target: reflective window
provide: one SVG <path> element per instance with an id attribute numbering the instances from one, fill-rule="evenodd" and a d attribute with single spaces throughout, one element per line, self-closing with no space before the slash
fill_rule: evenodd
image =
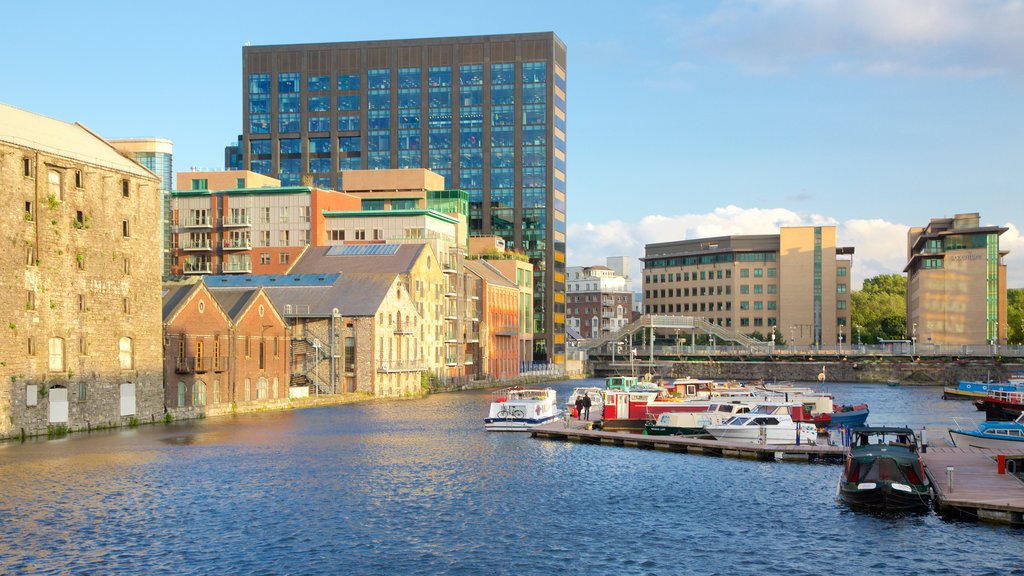
<path id="1" fill-rule="evenodd" d="M 514 166 L 514 148 L 496 148 L 492 147 L 491 152 L 491 167 L 510 167 Z"/>
<path id="2" fill-rule="evenodd" d="M 544 168 L 523 168 L 522 173 L 522 186 L 524 189 L 530 187 L 543 187 L 546 185 Z"/>
<path id="3" fill-rule="evenodd" d="M 449 108 L 429 108 L 428 126 L 432 128 L 437 128 L 450 127 L 452 122 L 451 109 Z"/>
<path id="4" fill-rule="evenodd" d="M 512 106 L 492 106 L 492 115 L 491 126 L 512 126 L 514 123 L 514 111 Z"/>
<path id="5" fill-rule="evenodd" d="M 398 168 L 417 168 L 421 167 L 421 155 L 419 150 L 400 150 L 398 160 Z"/>
<path id="6" fill-rule="evenodd" d="M 280 162 L 280 172 L 283 174 L 300 174 L 302 171 L 302 163 L 301 159 L 282 159 Z M 282 177 L 282 183 L 284 183 L 284 179 Z"/>
<path id="7" fill-rule="evenodd" d="M 465 65 L 460 67 L 460 85 L 476 85 L 478 86 L 483 84 L 483 69 L 482 65 Z"/>
<path id="8" fill-rule="evenodd" d="M 361 158 L 358 156 L 354 156 L 350 157 L 343 157 L 339 159 L 339 171 L 352 170 L 357 170 L 361 168 Z M 341 180 L 339 178 L 338 189 L 342 188 Z"/>
<path id="9" fill-rule="evenodd" d="M 338 131 L 360 131 L 360 116 L 338 116 Z"/>
<path id="10" fill-rule="evenodd" d="M 542 125 L 546 123 L 545 108 L 543 105 L 523 105 L 523 125 Z"/>
<path id="11" fill-rule="evenodd" d="M 510 63 L 504 64 L 491 64 L 491 82 L 493 85 L 506 84 L 514 84 L 514 65 Z"/>
<path id="12" fill-rule="evenodd" d="M 514 187 L 514 170 L 511 168 L 491 168 L 491 179 L 490 184 L 492 189 L 510 189 Z"/>
<path id="13" fill-rule="evenodd" d="M 367 88 L 371 90 L 380 89 L 390 89 L 390 69 L 371 69 L 367 71 Z"/>
<path id="14" fill-rule="evenodd" d="M 330 102 L 328 96 L 316 96 L 308 98 L 308 104 L 307 109 L 311 112 L 324 112 L 330 110 Z"/>
<path id="15" fill-rule="evenodd" d="M 360 95 L 347 95 L 338 97 L 338 110 L 359 110 L 360 106 Z"/>
<path id="16" fill-rule="evenodd" d="M 386 110 L 371 110 L 368 114 L 368 130 L 386 130 L 390 128 L 390 112 Z"/>
<path id="17" fill-rule="evenodd" d="M 346 152 L 356 152 L 360 151 L 360 136 L 349 136 L 347 137 L 339 137 L 339 151 Z"/>
<path id="18" fill-rule="evenodd" d="M 510 208 L 514 206 L 513 191 L 509 189 L 492 189 L 491 194 L 491 204 L 492 208 Z"/>
<path id="19" fill-rule="evenodd" d="M 330 189 L 330 183 L 331 179 L 328 177 L 314 177 L 313 180 L 313 186 L 317 188 L 326 189 Z"/>
<path id="20" fill-rule="evenodd" d="M 271 173 L 272 165 L 270 160 L 252 160 L 250 163 L 250 170 L 256 173 L 263 174 L 267 175 Z"/>
<path id="21" fill-rule="evenodd" d="M 386 110 L 390 108 L 390 92 L 373 91 L 368 94 L 368 110 Z"/>
<path id="22" fill-rule="evenodd" d="M 420 93 L 419 89 L 400 89 L 398 96 L 398 108 L 414 108 L 418 109 L 420 106 Z"/>
<path id="23" fill-rule="evenodd" d="M 460 173 L 460 186 L 463 190 L 470 189 L 480 189 L 483 185 L 483 179 L 482 170 L 476 169 L 463 169 Z"/>
<path id="24" fill-rule="evenodd" d="M 400 89 L 409 88 L 420 88 L 420 68 L 400 68 L 398 72 L 398 81 Z"/>
<path id="25" fill-rule="evenodd" d="M 279 132 L 300 132 L 300 114 L 279 114 Z"/>
<path id="26" fill-rule="evenodd" d="M 249 74 L 249 94 L 270 94 L 270 74 Z"/>
<path id="27" fill-rule="evenodd" d="M 399 123 L 399 128 L 408 129 L 420 129 L 420 114 L 419 109 L 409 109 L 407 110 L 401 110 L 398 117 Z"/>
<path id="28" fill-rule="evenodd" d="M 514 143 L 514 132 L 512 126 L 505 126 L 501 127 L 494 127 L 491 131 L 491 146 L 498 147 L 503 147 L 512 146 Z"/>
<path id="29" fill-rule="evenodd" d="M 367 138 L 367 150 L 373 151 L 374 150 L 389 150 L 390 148 L 389 140 L 390 140 L 389 131 L 369 131 Z"/>
<path id="30" fill-rule="evenodd" d="M 533 84 L 531 85 L 524 85 L 522 91 L 523 92 L 522 99 L 524 104 L 542 104 L 546 102 L 546 84 Z"/>
<path id="31" fill-rule="evenodd" d="M 368 169 L 390 169 L 390 153 L 385 151 L 379 151 L 377 152 L 370 152 L 368 156 L 368 161 L 367 165 Z"/>
<path id="32" fill-rule="evenodd" d="M 270 124 L 270 114 L 254 114 L 250 116 L 250 121 L 249 132 L 253 134 L 265 134 L 270 132 L 269 126 Z"/>
<path id="33" fill-rule="evenodd" d="M 433 149 L 438 149 L 451 148 L 451 132 L 446 129 L 430 129 L 428 136 L 428 148 Z"/>
<path id="34" fill-rule="evenodd" d="M 331 154 L 331 138 L 322 137 L 320 138 L 310 138 L 308 141 L 310 154 Z"/>
<path id="35" fill-rule="evenodd" d="M 328 91 L 330 88 L 330 76 L 310 76 L 307 81 L 307 90 L 311 92 L 318 91 Z"/>
<path id="36" fill-rule="evenodd" d="M 524 166 L 538 166 L 542 167 L 546 165 L 546 148 L 542 146 L 524 146 L 523 149 L 522 162 Z"/>
<path id="37" fill-rule="evenodd" d="M 510 105 L 514 104 L 514 86 L 510 85 L 503 85 L 501 86 L 493 86 L 491 89 L 491 105 Z"/>
<path id="38" fill-rule="evenodd" d="M 434 88 L 429 91 L 429 107 L 451 107 L 451 93 L 450 89 L 443 88 L 439 89 Z"/>
<path id="39" fill-rule="evenodd" d="M 544 146 L 546 143 L 546 130 L 545 126 L 523 126 L 522 131 L 522 141 L 523 145 L 531 145 Z"/>
<path id="40" fill-rule="evenodd" d="M 478 148 L 482 146 L 482 128 L 477 127 L 473 128 L 465 128 L 460 131 L 460 147 L 465 148 Z"/>
<path id="41" fill-rule="evenodd" d="M 360 75 L 340 75 L 338 78 L 338 89 L 343 91 L 348 90 L 360 90 Z"/>
<path id="42" fill-rule="evenodd" d="M 261 94 L 259 95 L 252 95 L 249 99 L 249 112 L 255 114 L 270 113 L 270 99 L 269 95 Z"/>
<path id="43" fill-rule="evenodd" d="M 483 102 L 483 91 L 481 86 L 463 86 L 460 90 L 460 102 L 461 106 L 482 106 Z"/>
<path id="44" fill-rule="evenodd" d="M 327 173 L 331 172 L 331 160 L 328 156 L 327 158 L 311 158 L 309 162 L 310 164 L 310 173 Z"/>
<path id="45" fill-rule="evenodd" d="M 301 154 L 301 141 L 296 138 L 291 138 L 289 139 L 281 139 L 279 142 L 279 150 L 281 155 L 297 155 Z"/>
<path id="46" fill-rule="evenodd" d="M 531 83 L 542 83 L 546 81 L 546 62 L 526 62 L 522 64 L 522 81 L 524 84 Z"/>
<path id="47" fill-rule="evenodd" d="M 521 196 L 522 198 L 522 205 L 524 209 L 529 208 L 544 208 L 546 205 L 546 192 L 544 188 L 528 188 L 524 185 Z"/>
<path id="48" fill-rule="evenodd" d="M 269 157 L 272 153 L 272 141 L 268 139 L 269 140 L 250 140 L 250 156 L 264 156 Z"/>
<path id="49" fill-rule="evenodd" d="M 398 150 L 419 150 L 420 146 L 420 132 L 417 130 L 400 130 L 398 140 Z"/>
<path id="50" fill-rule="evenodd" d="M 444 66 L 442 67 L 430 67 L 428 70 L 428 85 L 432 87 L 435 86 L 451 86 L 451 67 Z"/>
<path id="51" fill-rule="evenodd" d="M 482 126 L 483 122 L 483 118 L 482 107 L 478 106 L 474 106 L 470 107 L 460 107 L 460 126 Z"/>
<path id="52" fill-rule="evenodd" d="M 452 155 L 450 149 L 445 149 L 441 150 L 430 150 L 428 155 L 429 167 L 431 169 L 442 169 L 451 166 L 452 162 Z"/>
<path id="53" fill-rule="evenodd" d="M 316 116 L 308 118 L 308 131 L 313 132 L 326 132 L 330 131 L 330 118 L 325 116 Z"/>
<path id="54" fill-rule="evenodd" d="M 279 112 L 284 113 L 296 113 L 300 111 L 299 94 L 279 94 Z"/>
<path id="55" fill-rule="evenodd" d="M 278 76 L 278 90 L 279 94 L 286 93 L 298 93 L 300 90 L 300 73 L 280 73 Z"/>
<path id="56" fill-rule="evenodd" d="M 478 148 L 476 149 L 463 149 L 460 153 L 460 166 L 463 168 L 481 168 L 483 163 L 482 160 L 482 150 Z"/>

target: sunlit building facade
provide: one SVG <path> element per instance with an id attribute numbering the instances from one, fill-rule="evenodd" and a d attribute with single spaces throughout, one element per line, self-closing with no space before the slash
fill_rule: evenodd
<path id="1" fill-rule="evenodd" d="M 171 194 L 174 189 L 173 174 L 173 145 L 170 140 L 155 138 L 138 138 L 108 140 L 118 151 L 141 164 L 155 174 L 160 177 L 161 217 L 161 237 L 162 273 L 165 278 L 170 275 L 173 261 L 172 254 L 172 245 L 170 221 L 171 213 Z"/>

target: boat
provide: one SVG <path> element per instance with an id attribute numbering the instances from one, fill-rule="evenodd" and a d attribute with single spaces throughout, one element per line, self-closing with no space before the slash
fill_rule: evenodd
<path id="1" fill-rule="evenodd" d="M 991 390 L 985 398 L 975 401 L 975 406 L 986 413 L 986 421 L 1014 421 L 1024 412 L 1024 391 L 1013 391 Z"/>
<path id="2" fill-rule="evenodd" d="M 973 429 L 964 428 L 955 418 L 956 427 L 949 430 L 950 439 L 956 447 L 967 447 L 997 450 L 1011 448 L 1024 448 L 1024 414 L 1013 421 L 984 421 Z"/>
<path id="3" fill-rule="evenodd" d="M 943 399 L 984 399 L 990 391 L 1024 391 L 1024 379 L 1020 378 L 1012 378 L 1008 381 L 996 382 L 960 381 L 956 387 L 944 387 L 943 392 Z"/>
<path id="4" fill-rule="evenodd" d="M 751 410 L 751 405 L 740 403 L 713 403 L 708 405 L 706 410 L 699 412 L 669 412 L 663 413 L 648 421 L 644 429 L 644 433 L 650 435 L 707 435 L 706 426 L 721 424 L 735 415 L 747 413 Z"/>
<path id="5" fill-rule="evenodd" d="M 555 389 L 549 388 L 531 388 L 511 387 L 493 392 L 488 417 L 484 419 L 486 429 L 490 431 L 524 431 L 539 425 L 551 422 L 562 417 L 563 412 L 558 408 Z"/>
<path id="6" fill-rule="evenodd" d="M 576 399 L 584 395 L 590 398 L 591 404 L 589 421 L 598 421 L 602 419 L 604 412 L 604 398 L 602 394 L 602 389 L 597 387 L 578 387 L 573 389 L 565 405 L 566 411 L 571 414 L 575 407 Z"/>
<path id="7" fill-rule="evenodd" d="M 851 430 L 851 443 L 844 472 L 839 482 L 838 495 L 848 505 L 854 508 L 891 511 L 904 511 L 927 510 L 931 500 L 931 490 L 927 477 L 924 473 L 915 435 L 908 427 L 860 427 Z"/>
<path id="8" fill-rule="evenodd" d="M 847 428 L 864 426 L 870 413 L 868 405 L 865 403 L 847 406 L 839 406 L 830 412 L 826 412 L 815 415 L 812 420 L 819 428 L 838 427 L 842 426 Z"/>
<path id="9" fill-rule="evenodd" d="M 721 424 L 705 426 L 706 431 L 720 441 L 763 444 L 790 445 L 815 442 L 817 438 L 817 429 L 813 423 L 796 423 L 789 412 L 794 409 L 802 411 L 802 405 L 789 403 L 775 403 L 773 404 L 760 404 L 748 413 L 733 416 Z"/>

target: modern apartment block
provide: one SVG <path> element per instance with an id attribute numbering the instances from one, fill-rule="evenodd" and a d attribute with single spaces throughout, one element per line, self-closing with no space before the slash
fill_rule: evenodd
<path id="1" fill-rule="evenodd" d="M 948 218 L 935 218 L 923 227 L 913 227 L 908 232 L 908 262 L 904 270 L 907 275 L 907 334 L 918 345 L 964 345 L 997 344 L 1005 341 L 1007 328 L 1007 297 L 1005 256 L 1008 252 L 999 250 L 999 237 L 1008 228 L 981 225 L 979 213 L 967 213 Z"/>
<path id="2" fill-rule="evenodd" d="M 757 332 L 768 338 L 773 332 L 794 345 L 834 345 L 841 340 L 849 342 L 850 287 L 853 247 L 837 247 L 835 226 L 808 227 L 782 227 L 778 235 L 729 236 L 650 244 L 646 248 L 643 288 L 644 312 L 650 314 L 672 314 L 702 317 L 708 321 L 747 334 Z"/>
<path id="3" fill-rule="evenodd" d="M 116 139 L 107 141 L 120 152 L 147 168 L 161 179 L 160 187 L 161 195 L 161 229 L 162 274 L 165 278 L 171 274 L 172 259 L 171 216 L 171 194 L 174 188 L 173 177 L 173 145 L 170 140 L 155 138 L 135 138 L 131 139 Z"/>
<path id="4" fill-rule="evenodd" d="M 628 273 L 628 262 L 624 257 L 608 258 L 609 263 L 617 264 L 621 272 L 608 266 L 568 267 L 567 295 L 567 323 L 579 332 L 581 338 L 596 338 L 608 333 L 617 331 L 632 320 L 633 298 L 631 280 L 623 272 Z"/>
<path id="5" fill-rule="evenodd" d="M 443 189 L 463 190 L 468 194 L 470 235 L 491 234 L 503 237 L 512 249 L 526 253 L 534 265 L 534 358 L 562 363 L 564 359 L 564 318 L 566 175 L 566 48 L 554 33 L 541 33 L 338 43 L 243 47 L 243 131 L 239 151 L 244 169 L 279 178 L 284 186 L 298 185 L 307 176 L 317 188 L 345 188 L 345 170 L 427 168 L 444 177 Z"/>
<path id="6" fill-rule="evenodd" d="M 0 104 L 0 212 L 0 240 L 5 248 L 0 255 L 0 312 L 4 333 L 0 345 L 0 437 L 41 434 L 64 429 L 75 430 L 153 421 L 164 416 L 160 293 L 161 277 L 159 228 L 161 217 L 159 177 L 130 159 L 81 124 L 63 122 Z"/>
<path id="7" fill-rule="evenodd" d="M 519 375 L 521 363 L 519 342 L 520 302 L 519 287 L 486 260 L 479 259 L 466 261 L 466 266 L 468 273 L 478 278 L 481 284 L 481 321 L 479 325 L 481 366 L 481 374 L 497 379 L 512 378 Z"/>
<path id="8" fill-rule="evenodd" d="M 219 171 L 215 172 L 183 172 L 178 174 L 177 189 L 172 195 L 172 273 L 176 275 L 245 273 L 272 274 L 285 272 L 311 241 L 315 229 L 323 229 L 323 211 L 328 210 L 359 210 L 360 200 L 342 193 L 305 186 L 283 186 L 275 179 L 248 171 Z"/>

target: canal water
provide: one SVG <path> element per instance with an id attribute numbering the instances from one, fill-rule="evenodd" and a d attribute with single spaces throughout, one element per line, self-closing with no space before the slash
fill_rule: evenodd
<path id="1" fill-rule="evenodd" d="M 1024 531 L 982 524 L 945 521 L 935 515 L 880 516 L 851 512 L 834 499 L 840 465 L 772 463 L 533 439 L 523 433 L 485 433 L 482 425 L 491 394 L 476 390 L 405 401 L 363 403 L 71 436 L 62 440 L 0 444 L 0 572 L 69 574 L 554 574 L 856 574 L 1020 574 Z M 954 416 L 978 417 L 968 402 L 941 401 L 941 388 L 834 384 L 826 387 L 841 401 L 868 401 L 874 424 L 949 425 Z M 564 400 L 577 382 L 555 385 Z"/>

